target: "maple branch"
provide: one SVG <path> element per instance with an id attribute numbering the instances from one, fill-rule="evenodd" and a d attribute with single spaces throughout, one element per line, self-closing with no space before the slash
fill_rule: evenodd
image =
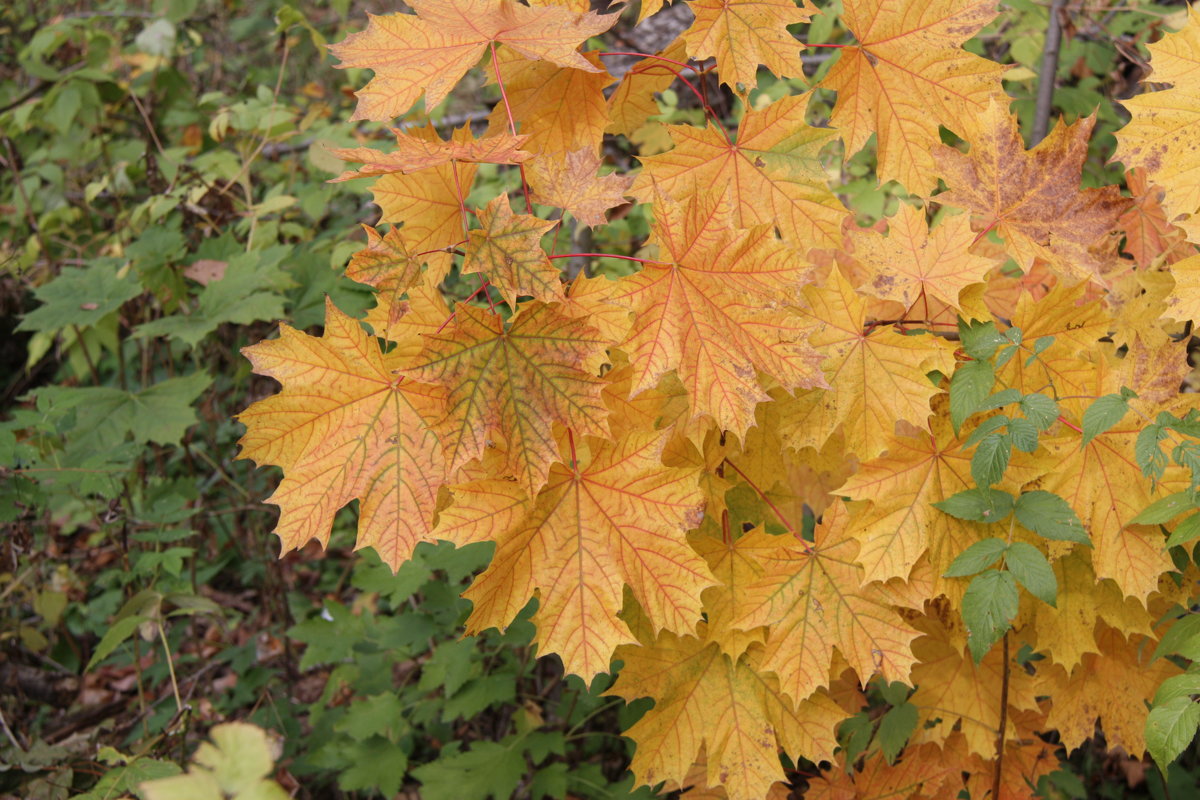
<path id="1" fill-rule="evenodd" d="M 1030 145 L 1035 146 L 1043 140 L 1047 133 L 1056 82 L 1056 76 L 1062 32 L 1060 16 L 1063 12 L 1066 0 L 1052 0 L 1049 11 L 1049 21 L 1044 46 Z"/>
<path id="2" fill-rule="evenodd" d="M 1002 675 L 999 728 L 996 742 L 997 754 L 991 796 L 995 800 L 1000 799 L 1000 792 L 1004 751 L 1005 732 L 1007 721 L 1007 710 L 1009 687 L 1010 666 L 1009 659 L 1009 635 L 1006 630 L 1002 641 L 1004 665 Z"/>
<path id="3" fill-rule="evenodd" d="M 669 265 L 669 262 L 658 261 L 629 256 L 613 254 L 588 252 L 582 253 L 572 253 L 553 255 L 547 257 L 552 260 L 565 258 L 586 257 L 612 258 L 638 262 L 645 264 L 652 264 Z"/>
<path id="4" fill-rule="evenodd" d="M 506 114 L 510 132 L 515 137 L 517 133 L 514 119 L 503 81 L 497 55 L 495 40 L 490 43 L 491 58 L 496 77 L 497 85 L 499 89 Z M 522 182 L 522 187 L 528 212 L 532 213 L 532 205 L 524 164 L 518 164 Z"/>

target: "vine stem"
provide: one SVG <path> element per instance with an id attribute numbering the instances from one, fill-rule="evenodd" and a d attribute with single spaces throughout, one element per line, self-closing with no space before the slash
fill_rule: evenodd
<path id="1" fill-rule="evenodd" d="M 510 132 L 515 137 L 517 132 L 513 115 L 502 77 L 496 49 L 495 40 L 490 43 L 491 58 L 496 77 L 497 85 L 499 89 L 506 114 Z M 524 164 L 518 164 L 526 206 L 527 212 L 532 213 L 532 205 Z"/>
<path id="2" fill-rule="evenodd" d="M 995 800 L 999 800 L 1000 796 L 1004 751 L 1005 733 L 1007 722 L 1007 712 L 1010 670 L 1009 655 L 1009 635 L 1006 630 L 1002 640 L 1003 664 L 1000 705 L 1000 718 L 996 744 L 997 753 L 991 797 Z"/>

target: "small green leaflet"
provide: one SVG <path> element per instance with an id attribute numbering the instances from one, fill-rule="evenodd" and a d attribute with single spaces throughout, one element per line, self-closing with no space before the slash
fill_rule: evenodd
<path id="1" fill-rule="evenodd" d="M 1187 697 L 1177 697 L 1162 705 L 1156 705 L 1150 712 L 1147 718 L 1145 728 L 1146 747 L 1164 774 L 1168 767 L 1192 741 L 1200 724 L 1200 704 Z"/>
<path id="2" fill-rule="evenodd" d="M 877 738 L 882 753 L 889 764 L 893 763 L 916 728 L 918 720 L 918 709 L 910 703 L 905 702 L 889 709 L 880 720 Z"/>
<path id="3" fill-rule="evenodd" d="M 1132 524 L 1161 524 L 1167 522 L 1185 511 L 1196 508 L 1196 496 L 1194 492 L 1187 490 L 1172 494 L 1153 503 L 1131 520 Z"/>
<path id="4" fill-rule="evenodd" d="M 1013 575 L 1030 593 L 1052 606 L 1056 606 L 1057 580 L 1052 568 L 1043 553 L 1035 547 L 1025 542 L 1013 542 L 1004 554 L 1005 563 L 1008 569 Z"/>
<path id="5" fill-rule="evenodd" d="M 964 595 L 962 603 L 962 616 L 969 632 L 968 646 L 975 662 L 979 663 L 993 645 L 1006 633 L 1018 611 L 1019 597 L 1015 579 L 1009 571 L 988 570 L 973 578 Z"/>
<path id="6" fill-rule="evenodd" d="M 994 564 L 1007 550 L 1008 546 L 1006 542 L 997 538 L 988 538 L 975 543 L 970 546 L 953 561 L 945 573 L 943 577 L 966 577 L 978 573 Z"/>
<path id="7" fill-rule="evenodd" d="M 1056 421 L 1059 414 L 1058 405 L 1054 400 L 1041 393 L 1031 393 L 1020 399 L 1020 409 L 1022 414 L 1040 430 L 1045 430 Z"/>
<path id="8" fill-rule="evenodd" d="M 1054 343 L 1056 337 L 1050 336 L 1043 336 L 1035 340 L 1033 349 L 1031 355 L 1025 360 L 1025 366 L 1028 367 L 1034 362 L 1039 354 L 1043 352 Z"/>
<path id="9" fill-rule="evenodd" d="M 104 317 L 120 308 L 123 303 L 142 294 L 142 288 L 133 270 L 121 270 L 117 259 L 96 259 L 84 268 L 66 268 L 55 278 L 34 291 L 34 296 L 43 304 L 25 316 L 17 331 L 54 331 L 74 327 L 82 328 L 95 325 Z"/>
<path id="10" fill-rule="evenodd" d="M 1015 506 L 1016 517 L 1022 526 L 1047 539 L 1069 541 L 1090 545 L 1090 540 L 1084 526 L 1075 512 L 1063 498 L 1047 491 L 1036 490 L 1021 494 L 1017 499 Z"/>
<path id="11" fill-rule="evenodd" d="M 956 435 L 964 421 L 979 408 L 980 404 L 988 397 L 995 383 L 995 375 L 990 362 L 976 360 L 960 365 L 951 379 L 949 393 L 949 408 L 951 422 Z"/>
<path id="12" fill-rule="evenodd" d="M 1190 516 L 1178 524 L 1164 545 L 1168 548 L 1188 543 L 1200 536 L 1200 512 Z"/>
<path id="13" fill-rule="evenodd" d="M 998 415 L 984 420 L 972 433 L 963 444 L 962 449 L 967 449 L 973 446 L 990 434 L 1006 426 L 1011 419 L 1005 415 Z"/>
<path id="14" fill-rule="evenodd" d="M 1159 643 L 1152 656 L 1152 660 L 1168 654 L 1181 655 L 1193 661 L 1200 660 L 1200 614 L 1188 614 L 1178 619 L 1165 634 Z"/>
<path id="15" fill-rule="evenodd" d="M 976 484 L 982 488 L 986 488 L 999 481 L 1007 468 L 1012 453 L 1012 440 L 1009 435 L 996 433 L 985 437 L 980 443 L 972 457 L 971 464 L 971 473 Z"/>
<path id="16" fill-rule="evenodd" d="M 993 322 L 981 322 L 977 320 L 965 321 L 961 317 L 957 320 L 960 339 L 964 352 L 974 360 L 986 360 L 991 358 L 998 346 L 1007 342 L 1006 337 L 1000 334 Z"/>
<path id="17" fill-rule="evenodd" d="M 932 504 L 938 509 L 959 519 L 987 523 L 998 522 L 1008 517 L 1013 508 L 1013 496 L 1006 492 L 993 489 L 970 489 L 959 492 L 945 500 Z"/>
<path id="18" fill-rule="evenodd" d="M 1081 443 L 1081 448 L 1085 446 L 1095 437 L 1107 431 L 1120 422 L 1128 411 L 1128 400 L 1137 395 L 1127 389 L 1123 388 L 1120 394 L 1110 394 L 1097 398 L 1084 413 L 1082 421 L 1083 437 Z"/>

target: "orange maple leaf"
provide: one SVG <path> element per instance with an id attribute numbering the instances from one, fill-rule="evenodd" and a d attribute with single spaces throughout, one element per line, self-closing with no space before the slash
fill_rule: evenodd
<path id="1" fill-rule="evenodd" d="M 540 243 L 543 235 L 556 226 L 556 222 L 544 220 L 530 215 L 513 213 L 507 193 L 502 193 L 476 214 L 482 228 L 470 230 L 461 269 L 462 274 L 482 273 L 500 292 L 505 301 L 515 310 L 518 296 L 531 296 L 546 303 L 564 299 L 560 272 L 551 262 Z"/>
<path id="2" fill-rule="evenodd" d="M 340 68 L 361 67 L 375 70 L 375 77 L 356 94 L 360 101 L 352 118 L 387 121 L 406 112 L 424 93 L 427 109 L 431 110 L 443 100 L 490 45 L 502 43 L 529 59 L 546 60 L 563 67 L 595 72 L 596 68 L 576 50 L 581 43 L 611 27 L 618 15 L 582 14 L 557 6 L 531 8 L 510 0 L 411 0 L 416 15 L 398 13 L 385 16 L 371 16 L 368 28 L 329 48 L 341 61 Z"/>
<path id="3" fill-rule="evenodd" d="M 504 134 L 469 140 L 453 139 L 449 141 L 432 140 L 425 136 L 414 135 L 392 128 L 397 140 L 397 149 L 386 153 L 370 147 L 338 148 L 329 151 L 342 160 L 361 163 L 363 167 L 345 172 L 329 182 L 339 182 L 361 177 L 368 177 L 397 172 L 406 174 L 453 162 L 470 163 L 521 164 L 529 160 L 534 155 L 520 148 L 529 137 Z"/>
<path id="4" fill-rule="evenodd" d="M 845 0 L 841 20 L 857 39 L 859 44 L 842 48 L 837 60 L 819 86 L 839 92 L 831 121 L 845 139 L 847 157 L 862 149 L 873 135 L 877 137 L 879 180 L 899 180 L 911 193 L 924 194 L 935 186 L 939 174 L 931 154 L 931 144 L 939 142 L 939 124 L 961 133 L 961 128 L 988 107 L 989 100 L 1005 98 L 1000 75 L 1009 68 L 965 51 L 961 45 L 997 15 L 994 0 L 928 0 L 924 2 L 880 2 L 876 0 Z"/>
<path id="5" fill-rule="evenodd" d="M 955 365 L 952 348 L 942 339 L 929 335 L 902 335 L 886 325 L 871 329 L 868 324 L 866 303 L 835 266 L 824 286 L 805 286 L 804 293 L 812 308 L 808 313 L 816 329 L 808 341 L 828 359 L 822 364 L 830 389 L 809 399 L 816 406 L 800 418 L 805 426 L 822 432 L 821 440 L 839 424 L 844 424 L 848 449 L 865 459 L 879 455 L 899 419 L 924 428 L 930 413 L 930 399 L 939 391 L 926 375 L 933 369 L 949 375 Z"/>
<path id="6" fill-rule="evenodd" d="M 804 45 L 787 30 L 787 26 L 808 22 L 815 11 L 804 4 L 797 6 L 794 0 L 695 0 L 688 4 L 695 16 L 692 24 L 682 35 L 689 56 L 698 60 L 715 57 L 721 81 L 738 91 L 746 91 L 758 87 L 757 73 L 760 63 L 779 78 L 803 77 L 803 67 L 798 54 Z"/>
<path id="7" fill-rule="evenodd" d="M 616 617 L 622 606 L 623 587 L 628 585 L 655 630 L 691 631 L 700 618 L 700 592 L 714 581 L 702 559 L 688 547 L 684 532 L 700 523 L 704 499 L 697 486 L 699 468 L 666 468 L 660 459 L 666 436 L 656 433 L 633 433 L 613 443 L 592 439 L 578 441 L 579 459 L 574 469 L 560 463 L 551 468 L 548 483 L 531 503 L 522 496 L 519 508 L 514 507 L 511 481 L 486 480 L 452 488 L 455 503 L 440 515 L 437 533 L 491 537 L 498 542 L 496 557 L 465 594 L 475 605 L 467 624 L 469 633 L 508 625 L 536 591 L 540 603 L 535 618 L 539 654 L 558 653 L 568 671 L 588 679 L 609 669 L 613 653 L 619 645 L 634 641 L 627 625 Z"/>
<path id="8" fill-rule="evenodd" d="M 425 348 L 409 364 L 406 373 L 418 380 L 445 387 L 447 411 L 434 425 L 442 440 L 451 473 L 484 453 L 490 433 L 498 434 L 508 445 L 503 474 L 512 475 L 531 497 L 545 484 L 550 465 L 559 459 L 552 426 L 559 422 L 579 435 L 607 436 L 607 411 L 601 399 L 602 380 L 584 367 L 587 362 L 603 351 L 607 344 L 586 322 L 563 316 L 556 306 L 531 302 L 507 326 L 499 316 L 473 306 L 458 304 L 453 323 L 444 331 L 427 335 Z"/>
<path id="9" fill-rule="evenodd" d="M 631 136 L 651 118 L 661 112 L 653 96 L 667 89 L 675 80 L 687 58 L 682 39 L 677 39 L 656 57 L 644 58 L 635 63 L 621 76 L 621 80 L 608 99 L 609 122 L 605 132 Z"/>
<path id="10" fill-rule="evenodd" d="M 808 330 L 803 319 L 780 302 L 795 293 L 809 274 L 794 252 L 778 241 L 768 225 L 740 231 L 732 226 L 730 201 L 723 195 L 714 193 L 706 197 L 695 197 L 685 206 L 668 205 L 657 216 L 653 235 L 665 262 L 646 263 L 640 272 L 620 280 L 612 300 L 632 310 L 635 316 L 631 334 L 617 346 L 627 354 L 636 374 L 633 394 L 654 387 L 665 374 L 674 370 L 689 393 L 693 416 L 708 414 L 722 427 L 742 435 L 753 422 L 754 404 L 770 399 L 758 385 L 757 372 L 761 370 L 788 387 L 821 385 L 817 355 L 804 341 Z"/>
<path id="11" fill-rule="evenodd" d="M 1022 268 L 1029 268 L 1038 257 L 1046 260 L 1062 275 L 1076 279 L 1103 281 L 1118 263 L 1113 232 L 1129 203 L 1116 186 L 1078 190 L 1095 116 L 1082 118 L 1071 125 L 1060 124 L 1034 149 L 1026 151 L 1015 117 L 1001 103 L 993 101 L 987 108 L 964 118 L 958 128 L 971 147 L 969 155 L 942 144 L 932 151 L 950 191 L 937 196 L 939 202 L 977 213 L 984 229 L 995 229 L 1004 240 L 1007 251 Z"/>
<path id="12" fill-rule="evenodd" d="M 763 109 L 746 112 L 734 143 L 712 122 L 706 127 L 673 124 L 667 128 L 676 147 L 664 154 L 640 158 L 644 166 L 631 191 L 639 200 L 648 201 L 663 193 L 679 201 L 712 194 L 726 187 L 733 200 L 734 222 L 742 228 L 766 223 L 778 228 L 784 238 L 804 248 L 839 246 L 846 209 L 828 187 L 826 175 L 817 155 L 824 145 L 837 136 L 835 131 L 807 126 L 805 117 L 809 94 L 780 99 Z"/>
<path id="13" fill-rule="evenodd" d="M 605 223 L 608 210 L 625 202 L 624 197 L 633 182 L 633 177 L 612 173 L 602 176 L 597 174 L 602 162 L 598 154 L 586 148 L 569 152 L 560 157 L 544 157 L 536 159 L 526 170 L 534 199 L 540 204 L 556 206 L 569 212 L 582 224 L 594 227 Z"/>
<path id="14" fill-rule="evenodd" d="M 312 538 L 327 544 L 335 512 L 354 499 L 361 500 L 357 548 L 372 547 L 393 570 L 409 559 L 417 542 L 436 540 L 431 531 L 438 490 L 447 475 L 441 445 L 429 424 L 445 401 L 442 389 L 399 378 L 399 360 L 392 354 L 385 355 L 357 321 L 327 302 L 326 326 L 322 337 L 313 337 L 283 324 L 278 338 L 242 349 L 258 373 L 277 379 L 285 388 L 278 394 L 255 403 L 237 417 L 248 429 L 241 441 L 241 457 L 281 467 L 285 476 L 269 501 L 281 508 L 276 530 L 285 551 L 300 548 Z M 459 545 L 484 538 L 458 538 Z"/>
<path id="15" fill-rule="evenodd" d="M 980 282 L 997 263 L 992 259 L 973 254 L 970 249 L 976 238 L 965 216 L 947 217 L 931 233 L 922 210 L 903 203 L 898 213 L 889 219 L 887 236 L 868 229 L 852 230 L 853 259 L 866 269 L 867 277 L 860 290 L 884 300 L 896 301 L 907 309 L 911 308 L 921 296 L 935 298 L 954 308 L 959 308 L 959 293 L 969 285 Z"/>
<path id="16" fill-rule="evenodd" d="M 867 583 L 856 560 L 858 545 L 848 533 L 848 517 L 844 504 L 836 503 L 828 509 L 810 545 L 793 536 L 779 537 L 777 549 L 763 557 L 763 576 L 746 589 L 734 626 L 746 630 L 763 625 L 771 625 L 762 660 L 762 668 L 778 674 L 783 692 L 794 698 L 806 698 L 819 688 L 828 685 L 830 665 L 836 649 L 864 681 L 878 672 L 888 680 L 906 680 L 914 660 L 910 644 L 918 635 L 894 609 L 887 593 L 877 585 Z"/>
<path id="17" fill-rule="evenodd" d="M 367 245 L 353 255 L 346 269 L 346 276 L 352 280 L 372 286 L 375 290 L 377 305 L 368 311 L 366 321 L 378 336 L 397 341 L 397 326 L 408 308 L 403 298 L 413 288 L 424 282 L 433 285 L 440 283 L 450 268 L 451 256 L 450 252 L 436 252 L 417 257 L 412 254 L 401 233 L 401 229 L 394 227 L 382 236 L 372 227 L 364 225 L 368 240 Z M 422 270 L 423 264 L 429 264 L 428 274 Z"/>
<path id="18" fill-rule="evenodd" d="M 639 743 L 630 766 L 639 782 L 653 785 L 666 779 L 680 785 L 703 748 L 707 761 L 707 785 L 723 785 L 730 800 L 759 800 L 767 795 L 772 783 L 785 779 L 777 750 L 818 760 L 831 758 L 836 741 L 832 730 L 846 713 L 823 691 L 795 704 L 780 692 L 777 682 L 763 673 L 752 658 L 732 659 L 708 638 L 702 622 L 699 638 L 666 632 L 642 645 L 623 645 L 616 654 L 625 663 L 610 693 L 631 701 L 640 697 L 652 697 L 656 705 L 626 732 Z"/>

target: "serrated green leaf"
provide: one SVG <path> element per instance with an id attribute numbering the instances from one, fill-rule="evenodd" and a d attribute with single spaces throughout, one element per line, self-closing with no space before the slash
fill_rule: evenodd
<path id="1" fill-rule="evenodd" d="M 1193 661 L 1200 661 L 1200 614 L 1187 614 L 1174 622 L 1161 639 L 1152 656 L 1152 660 L 1168 654 L 1181 655 Z"/>
<path id="2" fill-rule="evenodd" d="M 1180 697 L 1188 697 L 1194 695 L 1200 695 L 1200 672 L 1189 672 L 1184 674 L 1171 676 L 1164 680 L 1157 690 L 1152 705 L 1158 706 Z"/>
<path id="3" fill-rule="evenodd" d="M 1081 448 L 1085 446 L 1094 438 L 1115 426 L 1125 415 L 1128 411 L 1128 399 L 1118 394 L 1109 394 L 1096 399 L 1087 409 L 1084 413 L 1082 421 L 1083 436 L 1081 443 Z"/>
<path id="4" fill-rule="evenodd" d="M 1019 606 L 1019 595 L 1014 577 L 1007 571 L 989 570 L 973 578 L 964 595 L 962 603 L 962 617 L 969 631 L 968 646 L 974 660 L 977 664 L 1011 626 L 1011 620 L 1016 616 Z"/>
<path id="5" fill-rule="evenodd" d="M 441 757 L 430 763 L 416 768 L 411 772 L 421 783 L 421 797 L 425 800 L 484 800 L 491 798 L 506 800 L 512 796 L 527 770 L 522 750 L 514 742 L 502 743 L 474 741 L 469 751 Z"/>
<path id="6" fill-rule="evenodd" d="M 1084 544 L 1091 544 L 1084 526 L 1076 513 L 1061 496 L 1042 490 L 1035 490 L 1023 493 L 1016 499 L 1015 510 L 1018 522 L 1026 528 L 1047 539 L 1078 542 Z"/>
<path id="7" fill-rule="evenodd" d="M 994 432 L 1006 427 L 1010 421 L 1010 417 L 1003 415 L 998 415 L 985 419 L 970 435 L 963 444 L 962 449 L 968 449 L 976 444 L 984 438 Z"/>
<path id="8" fill-rule="evenodd" d="M 1020 402 L 1022 396 L 1019 390 L 1012 388 L 1008 388 L 992 394 L 979 404 L 977 411 L 980 412 L 993 410 L 1009 404 Z"/>
<path id="9" fill-rule="evenodd" d="M 1011 456 L 1012 446 L 1011 437 L 1006 434 L 993 433 L 981 441 L 972 457 L 971 464 L 971 473 L 976 484 L 982 488 L 987 488 L 1001 479 L 1008 465 Z"/>
<path id="10" fill-rule="evenodd" d="M 881 751 L 889 764 L 893 763 L 915 729 L 918 721 L 918 712 L 917 707 L 909 703 L 903 703 L 888 710 L 880 720 L 877 737 Z"/>
<path id="11" fill-rule="evenodd" d="M 984 360 L 990 359 L 999 345 L 1004 343 L 1008 340 L 997 330 L 993 322 L 981 322 L 977 320 L 966 321 L 959 317 L 958 322 L 959 337 L 964 351 L 973 359 Z"/>
<path id="12" fill-rule="evenodd" d="M 1008 424 L 1008 432 L 1014 447 L 1026 453 L 1033 453 L 1038 447 L 1038 430 L 1032 422 L 1026 419 L 1016 418 Z"/>
<path id="13" fill-rule="evenodd" d="M 988 397 L 995 383 L 995 375 L 991 364 L 986 361 L 972 361 L 958 366 L 951 379 L 949 393 L 950 419 L 956 435 L 964 421 L 978 409 L 980 403 Z"/>
<path id="14" fill-rule="evenodd" d="M 1049 397 L 1040 393 L 1033 393 L 1024 396 L 1019 403 L 1022 414 L 1040 430 L 1046 430 L 1056 421 L 1059 415 L 1059 409 L 1057 403 Z"/>
<path id="15" fill-rule="evenodd" d="M 1057 580 L 1052 568 L 1043 553 L 1035 547 L 1025 542 L 1014 542 L 1004 554 L 1005 564 L 1014 577 L 1032 594 L 1052 607 L 1056 606 L 1057 588 Z"/>
<path id="16" fill-rule="evenodd" d="M 1018 350 L 1017 345 L 1007 345 L 999 351 L 999 353 L 996 358 L 995 365 L 997 369 L 1001 368 L 1006 365 L 1009 360 L 1015 355 Z"/>
<path id="17" fill-rule="evenodd" d="M 989 538 L 974 543 L 956 557 L 944 574 L 944 577 L 965 577 L 978 573 L 994 564 L 1005 552 L 1008 548 L 1008 544 L 1003 540 L 996 538 Z"/>
<path id="18" fill-rule="evenodd" d="M 1200 512 L 1188 517 L 1178 524 L 1167 540 L 1165 546 L 1169 548 L 1188 543 L 1200 537 Z"/>
<path id="19" fill-rule="evenodd" d="M 987 523 L 994 523 L 1003 520 L 1011 513 L 1013 506 L 1013 496 L 1006 492 L 993 489 L 970 489 L 959 492 L 944 500 L 933 504 L 938 509 L 959 519 Z"/>
<path id="20" fill-rule="evenodd" d="M 143 290 L 135 274 L 130 271 L 120 273 L 118 260 L 96 259 L 84 268 L 66 268 L 53 280 L 34 290 L 34 297 L 43 304 L 27 314 L 17 328 L 18 331 L 46 331 L 51 332 L 73 327 L 83 328 L 94 325 L 104 317 L 120 308 L 123 303 L 141 294 Z"/>
<path id="21" fill-rule="evenodd" d="M 1188 490 L 1174 493 L 1156 501 L 1144 509 L 1130 521 L 1134 524 L 1162 524 L 1187 511 L 1196 508 L 1196 494 Z"/>
<path id="22" fill-rule="evenodd" d="M 1161 449 L 1161 442 L 1166 439 L 1168 435 L 1161 424 L 1155 423 L 1142 430 L 1137 437 L 1135 444 L 1135 460 L 1145 477 L 1150 478 L 1152 482 L 1156 482 L 1162 478 L 1167 464 L 1167 458 Z"/>
<path id="23" fill-rule="evenodd" d="M 1179 697 L 1160 706 L 1156 704 L 1147 717 L 1145 728 L 1145 738 L 1147 748 L 1161 770 L 1165 773 L 1170 763 L 1174 761 L 1192 741 L 1200 724 L 1200 705 L 1189 698 Z"/>

